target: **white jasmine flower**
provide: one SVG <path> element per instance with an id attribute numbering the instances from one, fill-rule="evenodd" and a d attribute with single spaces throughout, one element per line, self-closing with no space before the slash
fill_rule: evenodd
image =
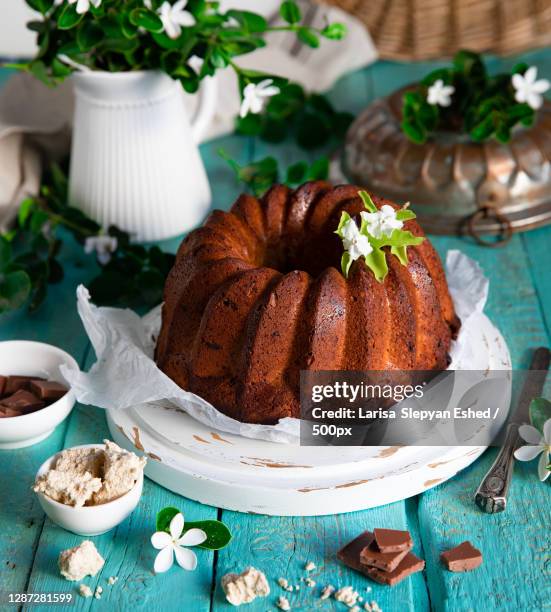
<path id="1" fill-rule="evenodd" d="M 150 10 L 152 10 L 152 5 L 151 0 L 143 0 L 143 3 L 146 8 Z"/>
<path id="2" fill-rule="evenodd" d="M 341 230 L 341 235 L 343 242 L 344 249 L 348 252 L 352 261 L 356 261 L 359 257 L 369 255 L 373 250 L 366 235 L 361 234 L 359 229 L 353 219 L 349 219 L 343 226 Z"/>
<path id="3" fill-rule="evenodd" d="M 188 58 L 187 63 L 198 75 L 204 63 L 204 59 L 196 55 L 192 55 L 192 56 Z"/>
<path id="4" fill-rule="evenodd" d="M 265 99 L 273 96 L 279 94 L 280 91 L 278 87 L 273 85 L 273 79 L 266 79 L 256 84 L 250 83 L 243 89 L 243 99 L 240 110 L 240 116 L 243 118 L 249 113 L 257 114 L 261 112 L 264 105 Z"/>
<path id="5" fill-rule="evenodd" d="M 540 108 L 543 103 L 543 98 L 541 94 L 545 93 L 550 87 L 550 82 L 546 79 L 537 80 L 537 68 L 534 65 L 526 70 L 525 75 L 517 74 L 512 75 L 512 84 L 515 90 L 515 98 L 518 103 L 526 103 L 534 110 Z"/>
<path id="6" fill-rule="evenodd" d="M 117 250 L 118 242 L 116 237 L 107 235 L 100 235 L 86 238 L 84 247 L 85 253 L 90 254 L 95 252 L 98 260 L 101 265 L 106 265 L 111 259 L 111 255 Z"/>
<path id="7" fill-rule="evenodd" d="M 76 4 L 76 13 L 81 14 L 87 13 L 90 8 L 90 4 L 97 8 L 101 5 L 102 0 L 68 0 L 69 4 Z"/>
<path id="8" fill-rule="evenodd" d="M 166 0 L 165 1 L 158 10 L 163 26 L 165 32 L 169 38 L 174 39 L 178 38 L 180 36 L 182 27 L 189 27 L 195 25 L 196 22 L 194 16 L 188 11 L 184 10 L 187 4 L 187 0 L 178 0 L 173 6 Z"/>
<path id="9" fill-rule="evenodd" d="M 451 97 L 455 90 L 454 86 L 448 85 L 444 85 L 443 79 L 437 79 L 428 89 L 427 102 L 431 105 L 438 105 L 443 107 L 447 107 L 451 105 Z"/>
<path id="10" fill-rule="evenodd" d="M 541 481 L 545 481 L 551 473 L 547 468 L 550 461 L 551 445 L 551 417 L 543 424 L 543 437 L 536 428 L 530 425 L 522 425 L 519 429 L 519 434 L 528 444 L 517 449 L 514 454 L 516 459 L 522 461 L 530 461 L 541 454 L 538 464 L 538 474 Z"/>
<path id="11" fill-rule="evenodd" d="M 155 532 L 151 538 L 151 543 L 153 547 L 160 550 L 156 557 L 154 564 L 154 569 L 155 573 L 161 573 L 170 569 L 173 563 L 174 555 L 179 566 L 189 571 L 195 570 L 197 565 L 197 558 L 194 552 L 183 547 L 186 546 L 195 546 L 200 544 L 207 539 L 206 533 L 202 529 L 192 528 L 182 535 L 184 527 L 184 517 L 182 513 L 177 513 L 171 521 L 169 526 L 170 534 L 163 531 Z"/>
<path id="12" fill-rule="evenodd" d="M 369 234 L 378 239 L 382 238 L 383 236 L 390 237 L 392 233 L 395 229 L 402 229 L 404 223 L 396 218 L 396 210 L 389 205 L 384 205 L 377 212 L 371 213 L 364 211 L 360 213 L 362 219 L 366 221 Z"/>

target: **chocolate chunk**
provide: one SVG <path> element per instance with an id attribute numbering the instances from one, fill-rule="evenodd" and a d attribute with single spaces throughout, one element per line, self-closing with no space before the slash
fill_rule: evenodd
<path id="1" fill-rule="evenodd" d="M 405 556 L 395 569 L 390 572 L 386 572 L 380 569 L 364 565 L 360 561 L 360 555 L 363 550 L 371 545 L 374 539 L 373 532 L 365 531 L 336 553 L 339 560 L 349 567 L 382 584 L 394 585 L 406 577 L 414 573 L 424 569 L 425 562 L 406 550 Z"/>
<path id="2" fill-rule="evenodd" d="M 5 393 L 5 389 L 7 381 L 7 377 L 5 376 L 0 375 L 0 399 Z"/>
<path id="3" fill-rule="evenodd" d="M 44 402 L 28 391 L 21 389 L 12 395 L 1 400 L 0 405 L 7 408 L 20 411 L 24 413 L 32 412 L 45 406 Z"/>
<path id="4" fill-rule="evenodd" d="M 33 380 L 30 384 L 30 390 L 38 397 L 48 402 L 55 402 L 66 394 L 68 390 L 65 386 L 57 382 L 51 381 Z"/>
<path id="5" fill-rule="evenodd" d="M 409 548 L 398 552 L 385 553 L 380 551 L 377 546 L 374 535 L 372 533 L 372 541 L 360 552 L 360 562 L 364 565 L 380 569 L 389 572 L 393 571 L 407 554 L 412 546 L 412 542 L 410 540 Z"/>
<path id="6" fill-rule="evenodd" d="M 388 572 L 375 568 L 368 568 L 367 575 L 376 582 L 387 585 L 392 586 L 400 582 L 407 577 L 424 569 L 425 565 L 425 561 L 417 557 L 412 553 L 406 551 L 406 555 L 399 564 L 393 571 Z"/>
<path id="7" fill-rule="evenodd" d="M 9 418 L 17 416 L 22 416 L 23 414 L 24 413 L 19 410 L 15 410 L 7 407 L 4 407 L 0 405 L 0 418 Z"/>
<path id="8" fill-rule="evenodd" d="M 411 550 L 413 543 L 409 531 L 385 529 L 381 529 L 375 528 L 374 533 L 375 541 L 379 550 L 383 553 L 392 553 Z"/>
<path id="9" fill-rule="evenodd" d="M 12 376 L 8 376 L 5 386 L 4 393 L 7 395 L 11 395 L 20 390 L 29 390 L 31 382 L 37 380 L 44 380 L 38 377 L 28 376 L 10 375 Z"/>
<path id="10" fill-rule="evenodd" d="M 472 545 L 468 540 L 459 545 L 441 554 L 441 559 L 449 570 L 453 572 L 460 572 L 469 571 L 476 568 L 482 564 L 482 553 Z"/>

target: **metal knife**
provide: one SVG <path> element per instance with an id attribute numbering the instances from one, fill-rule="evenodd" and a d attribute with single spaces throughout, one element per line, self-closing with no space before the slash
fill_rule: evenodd
<path id="1" fill-rule="evenodd" d="M 513 471 L 513 454 L 519 444 L 520 438 L 518 431 L 521 424 L 529 423 L 529 408 L 531 400 L 540 395 L 544 385 L 551 358 L 551 351 L 543 346 L 535 350 L 530 368 L 517 404 L 517 407 L 507 426 L 504 443 L 494 463 L 482 481 L 476 492 L 475 497 L 476 504 L 484 511 L 488 513 L 497 513 L 505 510 L 507 501 L 507 495 Z"/>

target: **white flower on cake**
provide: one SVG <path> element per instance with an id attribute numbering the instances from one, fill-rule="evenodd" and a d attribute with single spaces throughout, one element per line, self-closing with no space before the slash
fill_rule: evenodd
<path id="1" fill-rule="evenodd" d="M 373 250 L 372 246 L 370 245 L 368 237 L 360 233 L 360 231 L 353 219 L 349 219 L 343 226 L 341 230 L 341 235 L 343 242 L 344 249 L 348 252 L 351 260 L 354 261 L 360 257 L 369 255 Z"/>
<path id="2" fill-rule="evenodd" d="M 199 74 L 204 63 L 204 59 L 194 54 L 190 57 L 188 58 L 187 63 L 197 74 Z"/>
<path id="3" fill-rule="evenodd" d="M 384 204 L 378 212 L 371 212 L 362 211 L 360 214 L 362 219 L 366 222 L 368 233 L 378 240 L 384 236 L 390 237 L 395 229 L 401 230 L 403 226 L 403 222 L 397 219 L 397 212 L 392 206 Z"/>
<path id="4" fill-rule="evenodd" d="M 111 260 L 111 256 L 117 249 L 118 245 L 117 238 L 109 235 L 102 235 L 98 236 L 93 236 L 86 239 L 84 247 L 85 253 L 90 254 L 95 252 L 98 260 L 101 265 L 106 265 Z"/>
<path id="5" fill-rule="evenodd" d="M 518 74 L 514 74 L 511 79 L 513 87 L 516 91 L 515 96 L 516 101 L 520 103 L 526 103 L 534 110 L 539 109 L 543 103 L 543 99 L 542 94 L 546 92 L 551 86 L 550 82 L 546 79 L 541 79 L 537 80 L 537 68 L 533 66 L 526 70 L 524 75 Z"/>
<path id="6" fill-rule="evenodd" d="M 187 0 L 179 0 L 173 5 L 166 0 L 157 11 L 163 24 L 163 28 L 168 37 L 172 39 L 175 39 L 179 37 L 181 33 L 182 27 L 191 27 L 197 22 L 191 12 L 184 10 L 187 4 Z"/>
<path id="7" fill-rule="evenodd" d="M 531 425 L 522 425 L 519 429 L 519 434 L 528 444 L 517 449 L 514 454 L 516 459 L 522 461 L 530 461 L 541 454 L 538 464 L 538 474 L 541 481 L 545 481 L 551 473 L 547 467 L 550 463 L 551 445 L 551 419 L 547 419 L 543 426 L 543 436 L 536 428 Z"/>
<path id="8" fill-rule="evenodd" d="M 206 534 L 202 529 L 193 528 L 184 533 L 184 517 L 182 513 L 177 513 L 170 522 L 169 533 L 163 531 L 155 532 L 151 538 L 151 543 L 153 547 L 160 550 L 155 559 L 154 566 L 155 573 L 160 573 L 165 572 L 173 566 L 174 555 L 179 566 L 189 571 L 195 570 L 197 566 L 197 558 L 194 552 L 184 547 L 187 546 L 195 546 L 204 542 L 207 538 Z"/>
<path id="9" fill-rule="evenodd" d="M 266 99 L 275 95 L 279 94 L 280 90 L 278 87 L 273 85 L 273 79 L 266 79 L 256 84 L 252 83 L 247 84 L 243 91 L 243 99 L 240 110 L 240 116 L 243 118 L 249 113 L 257 114 L 261 112 L 264 106 Z"/>
<path id="10" fill-rule="evenodd" d="M 76 13 L 81 14 L 87 13 L 90 8 L 90 4 L 97 8 L 101 5 L 102 0 L 68 0 L 69 4 L 76 4 Z M 57 6 L 63 2 L 56 2 Z"/>
<path id="11" fill-rule="evenodd" d="M 451 105 L 451 97 L 455 90 L 454 86 L 449 85 L 445 85 L 442 79 L 438 79 L 428 88 L 427 101 L 430 105 L 436 105 L 444 107 L 447 107 Z"/>

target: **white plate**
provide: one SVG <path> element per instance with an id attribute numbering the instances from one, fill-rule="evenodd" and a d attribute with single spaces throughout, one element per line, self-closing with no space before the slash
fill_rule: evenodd
<path id="1" fill-rule="evenodd" d="M 108 411 L 108 424 L 114 440 L 126 449 L 143 451 L 150 457 L 144 473 L 154 481 L 177 493 L 206 504 L 237 511 L 276 515 L 324 515 L 365 509 L 404 499 L 422 492 L 448 479 L 477 459 L 486 446 L 328 447 L 301 447 L 245 438 L 212 430 L 177 409 L 145 404 L 125 411 Z M 511 369 L 510 355 L 502 336 L 485 315 L 479 315 L 471 339 L 474 351 L 489 370 Z M 510 402 L 510 386 L 504 392 L 507 409 Z M 504 412 L 496 426 L 500 426 L 506 417 Z"/>

